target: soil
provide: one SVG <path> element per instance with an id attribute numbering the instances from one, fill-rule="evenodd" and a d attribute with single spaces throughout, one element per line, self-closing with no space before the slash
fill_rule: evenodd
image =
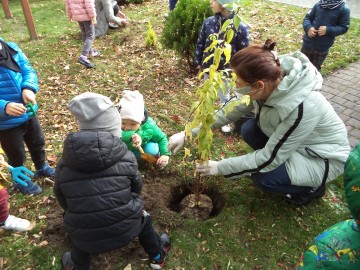
<path id="1" fill-rule="evenodd" d="M 144 184 L 141 196 L 144 201 L 146 210 L 151 214 L 154 222 L 155 231 L 169 231 L 175 227 L 179 228 L 184 218 L 190 218 L 198 220 L 204 220 L 213 216 L 219 212 L 219 205 L 223 207 L 225 201 L 213 203 L 212 197 L 223 198 L 218 191 L 214 193 L 214 189 L 209 191 L 205 189 L 201 198 L 201 202 L 200 206 L 194 207 L 194 196 L 188 186 L 183 184 L 171 185 L 163 182 L 161 178 L 168 179 L 167 172 L 158 172 L 149 170 L 143 176 L 143 180 Z M 148 257 L 136 238 L 130 244 L 121 249 L 110 252 L 92 255 L 92 269 L 119 269 L 119 264 L 123 265 L 122 269 L 130 262 L 132 267 L 137 269 L 148 265 Z M 49 221 L 47 226 L 41 229 L 43 237 L 49 244 L 50 248 L 53 248 L 61 252 L 60 256 L 71 248 L 71 241 L 63 227 L 62 218 L 63 211 L 54 199 L 53 205 L 46 216 Z"/>

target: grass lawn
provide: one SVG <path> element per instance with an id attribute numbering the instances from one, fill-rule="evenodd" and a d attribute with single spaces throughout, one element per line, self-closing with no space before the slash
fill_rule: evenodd
<path id="1" fill-rule="evenodd" d="M 88 90 L 106 95 L 115 102 L 119 101 L 122 90 L 127 88 L 141 91 L 151 115 L 168 136 L 182 130 L 189 118 L 189 109 L 193 100 L 198 79 L 190 73 L 185 61 L 181 59 L 172 51 L 163 49 L 160 44 L 157 48 L 147 49 L 145 45 L 147 22 L 150 21 L 156 34 L 160 37 L 164 23 L 163 15 L 168 11 L 168 3 L 164 0 L 150 0 L 138 5 L 128 5 L 123 10 L 131 20 L 127 28 L 120 30 L 110 30 L 107 35 L 95 40 L 94 47 L 101 51 L 101 56 L 93 61 L 97 67 L 93 69 L 86 69 L 76 62 L 82 47 L 80 31 L 77 24 L 67 20 L 64 0 L 32 0 L 30 4 L 39 36 L 38 40 L 30 41 L 22 11 L 20 1 L 8 0 L 14 19 L 4 19 L 4 12 L 0 9 L 0 36 L 6 40 L 18 43 L 38 73 L 40 84 L 40 90 L 37 99 L 40 105 L 39 116 L 46 139 L 46 149 L 49 163 L 55 166 L 62 153 L 62 143 L 67 133 L 77 130 L 77 125 L 66 106 L 73 97 Z M 217 186 L 225 196 L 225 205 L 219 215 L 205 221 L 184 218 L 178 213 L 166 209 L 166 203 L 159 203 L 177 182 L 191 179 L 192 173 L 191 168 L 185 168 L 182 162 L 182 152 L 171 158 L 170 166 L 162 171 L 154 171 L 148 168 L 142 169 L 146 191 L 144 195 L 145 205 L 153 215 L 155 227 L 169 232 L 173 246 L 166 263 L 166 269 L 293 269 L 298 260 L 313 238 L 327 227 L 347 218 L 349 214 L 345 204 L 341 177 L 329 184 L 325 197 L 305 207 L 295 208 L 285 203 L 280 196 L 263 192 L 254 188 L 250 180 L 245 178 L 227 182 L 223 177 L 211 177 L 210 182 Z M 12 214 L 29 219 L 37 223 L 35 229 L 26 233 L 0 231 L 0 256 L 3 262 L 3 269 L 61 269 L 60 259 L 63 252 L 70 248 L 70 242 L 61 225 L 61 213 L 48 181 L 41 179 L 37 181 L 45 191 L 37 197 L 24 196 L 8 187 Z M 261 43 L 270 37 L 278 41 L 277 49 L 280 54 L 300 49 L 303 31 L 302 20 L 308 9 L 289 6 L 268 1 L 246 1 L 243 8 L 243 18 L 251 27 L 251 43 Z M 323 66 L 324 75 L 360 59 L 360 20 L 352 19 L 350 31 L 338 38 Z M 123 269 L 130 264 L 133 269 L 147 269 L 146 255 L 136 242 L 119 251 L 94 256 L 94 269 Z M 236 135 L 224 135 L 215 131 L 213 160 L 248 153 L 251 149 Z M 34 169 L 29 158 L 27 166 Z"/>

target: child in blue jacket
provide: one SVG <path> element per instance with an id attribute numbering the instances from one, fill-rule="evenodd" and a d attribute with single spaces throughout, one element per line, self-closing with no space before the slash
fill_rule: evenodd
<path id="1" fill-rule="evenodd" d="M 345 0 L 319 0 L 305 17 L 303 21 L 303 28 L 305 32 L 303 38 L 303 42 L 301 52 L 305 54 L 313 65 L 320 71 L 323 63 L 329 52 L 330 47 L 334 44 L 335 37 L 343 34 L 348 31 L 350 24 L 350 10 L 345 3 Z"/>
<path id="2" fill-rule="evenodd" d="M 212 63 L 211 59 L 205 63 L 203 61 L 214 51 L 209 51 L 205 52 L 205 49 L 211 45 L 212 41 L 210 38 L 211 35 L 221 32 L 221 28 L 225 21 L 234 17 L 235 13 L 228 5 L 234 2 L 233 0 L 212 0 L 210 3 L 212 9 L 215 15 L 206 19 L 203 24 L 196 45 L 194 63 L 198 70 L 209 68 Z M 238 51 L 250 45 L 250 32 L 249 28 L 245 23 L 241 23 L 238 29 L 234 29 L 234 36 L 230 43 L 231 45 L 231 57 Z M 219 97 L 222 107 L 230 98 L 230 88 L 226 86 L 227 90 L 226 94 L 224 94 L 222 89 L 219 89 Z M 229 68 L 229 64 L 224 65 L 225 61 L 225 56 L 222 56 L 218 69 L 219 70 L 223 70 Z M 231 132 L 230 126 L 226 125 L 220 129 L 225 133 Z M 204 80 L 207 80 L 208 74 L 204 74 Z M 223 33 L 218 37 L 223 39 Z"/>
<path id="3" fill-rule="evenodd" d="M 43 134 L 37 116 L 27 112 L 27 104 L 32 103 L 36 108 L 36 95 L 39 87 L 36 72 L 31 66 L 26 56 L 16 44 L 11 42 L 7 43 L 0 38 L 0 139 L 1 145 L 8 159 L 8 163 L 15 168 L 24 165 L 26 158 L 24 143 L 26 144 L 36 168 L 35 176 L 53 177 L 55 172 L 46 162 L 44 146 L 45 142 Z M 18 184 L 14 184 L 15 188 L 26 194 L 40 194 L 41 188 L 29 181 L 27 188 Z"/>

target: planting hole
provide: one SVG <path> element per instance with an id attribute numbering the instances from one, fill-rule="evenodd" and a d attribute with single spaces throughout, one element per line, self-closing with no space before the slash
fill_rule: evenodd
<path id="1" fill-rule="evenodd" d="M 213 217 L 217 216 L 222 210 L 225 204 L 225 196 L 215 187 L 205 187 L 201 188 L 201 193 L 198 200 L 195 199 L 195 195 L 189 185 L 184 183 L 174 187 L 171 190 L 171 194 L 169 202 L 169 208 L 173 211 L 180 213 L 184 218 L 188 218 L 198 220 L 206 220 Z"/>

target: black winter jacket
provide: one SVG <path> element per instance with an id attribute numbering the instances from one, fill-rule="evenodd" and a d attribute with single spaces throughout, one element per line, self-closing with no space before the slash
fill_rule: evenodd
<path id="1" fill-rule="evenodd" d="M 135 156 L 120 139 L 107 132 L 90 132 L 78 132 L 69 134 L 64 143 L 63 157 L 59 161 L 56 170 L 54 192 L 61 206 L 65 210 L 64 219 L 64 226 L 75 246 L 84 251 L 91 253 L 110 251 L 124 246 L 140 233 L 143 203 L 139 196 L 142 188 L 142 180 L 138 168 Z"/>

